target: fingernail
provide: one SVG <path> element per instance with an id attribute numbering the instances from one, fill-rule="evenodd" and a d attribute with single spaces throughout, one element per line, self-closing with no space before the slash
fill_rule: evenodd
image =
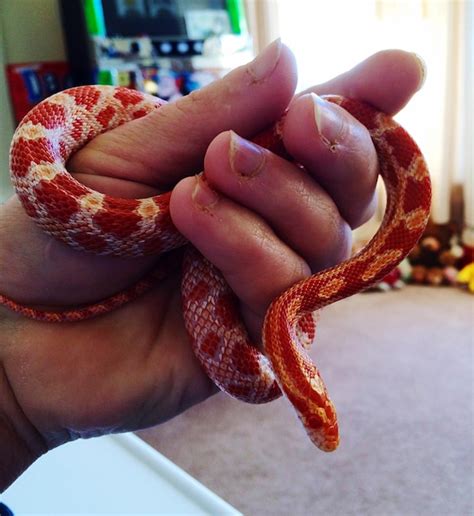
<path id="1" fill-rule="evenodd" d="M 418 54 L 413 52 L 413 55 L 416 59 L 418 63 L 421 72 L 420 79 L 417 89 L 418 92 L 423 86 L 426 80 L 427 72 L 427 68 L 426 63 L 422 57 Z"/>
<path id="2" fill-rule="evenodd" d="M 206 180 L 202 174 L 196 176 L 196 183 L 192 193 L 192 199 L 195 204 L 201 209 L 208 210 L 214 206 L 218 201 L 219 198 L 218 193 L 211 189 Z"/>
<path id="3" fill-rule="evenodd" d="M 265 155 L 262 149 L 258 146 L 242 138 L 231 130 L 231 135 L 229 153 L 229 159 L 232 170 L 237 174 L 246 177 L 254 177 L 259 174 L 263 166 L 265 159 Z"/>
<path id="4" fill-rule="evenodd" d="M 261 81 L 270 75 L 276 67 L 280 57 L 281 51 L 281 39 L 278 38 L 264 49 L 248 66 L 248 71 L 255 82 Z"/>
<path id="5" fill-rule="evenodd" d="M 337 145 L 341 143 L 343 135 L 344 122 L 340 113 L 338 113 L 332 104 L 312 92 L 311 95 L 313 102 L 314 114 L 317 130 L 322 140 L 333 153 L 337 150 Z"/>

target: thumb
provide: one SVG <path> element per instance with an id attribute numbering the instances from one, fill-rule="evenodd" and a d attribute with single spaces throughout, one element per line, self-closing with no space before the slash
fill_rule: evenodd
<path id="1" fill-rule="evenodd" d="M 408 103 L 411 98 L 423 85 L 426 74 L 426 68 L 421 58 L 416 54 L 400 50 L 382 50 L 369 57 L 351 69 L 332 79 L 327 82 L 304 91 L 300 95 L 313 92 L 319 95 L 328 94 L 337 94 L 367 102 L 379 110 L 388 114 L 393 115 L 399 111 Z"/>

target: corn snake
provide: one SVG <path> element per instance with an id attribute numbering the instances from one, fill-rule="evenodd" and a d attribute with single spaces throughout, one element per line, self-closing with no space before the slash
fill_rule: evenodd
<path id="1" fill-rule="evenodd" d="M 253 403 L 268 402 L 284 393 L 294 406 L 311 440 L 322 450 L 331 451 L 337 447 L 339 440 L 336 413 L 320 374 L 305 351 L 314 339 L 316 311 L 323 307 L 367 288 L 381 279 L 401 261 L 414 245 L 423 231 L 429 215 L 430 187 L 428 171 L 421 152 L 408 134 L 389 117 L 358 101 L 331 96 L 327 100 L 339 104 L 365 125 L 370 133 L 379 157 L 380 169 L 387 191 L 387 207 L 381 227 L 370 243 L 354 257 L 332 268 L 318 273 L 293 286 L 274 301 L 267 312 L 263 329 L 264 355 L 252 345 L 239 315 L 234 296 L 218 271 L 189 244 L 183 266 L 182 293 L 185 324 L 195 352 L 208 376 L 224 391 L 241 400 Z M 107 255 L 130 256 L 164 253 L 187 243 L 174 227 L 168 211 L 169 193 L 152 198 L 136 200 L 114 198 L 91 190 L 73 179 L 65 169 L 67 158 L 97 135 L 129 121 L 146 115 L 161 105 L 161 100 L 124 88 L 86 86 L 67 90 L 47 99 L 33 109 L 20 124 L 12 141 L 10 169 L 16 191 L 27 213 L 46 232 L 76 249 Z M 128 289 L 96 304 L 60 312 L 48 312 L 24 306 L 0 294 L 0 303 L 30 318 L 51 322 L 79 321 L 108 312 L 133 299 L 152 286 L 156 280 L 152 274 Z M 279 122 L 253 140 L 287 158 L 281 141 Z"/>

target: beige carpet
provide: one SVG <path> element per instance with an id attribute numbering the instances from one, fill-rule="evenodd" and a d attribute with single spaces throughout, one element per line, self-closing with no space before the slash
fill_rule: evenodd
<path id="1" fill-rule="evenodd" d="M 457 516 L 473 514 L 473 386 L 474 296 L 449 288 L 410 287 L 398 292 L 362 294 L 326 309 L 321 318 L 318 340 L 312 354 L 317 360 L 339 414 L 342 442 L 338 451 L 328 455 L 313 448 L 284 399 L 264 406 L 250 406 L 220 394 L 160 427 L 141 432 L 140 436 L 246 515 L 377 515 Z"/>

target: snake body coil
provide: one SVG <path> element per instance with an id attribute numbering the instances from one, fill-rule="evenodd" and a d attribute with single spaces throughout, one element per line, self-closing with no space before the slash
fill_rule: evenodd
<path id="1" fill-rule="evenodd" d="M 368 129 L 378 154 L 381 175 L 387 189 L 387 208 L 381 227 L 369 244 L 355 256 L 332 268 L 318 273 L 296 284 L 273 302 L 266 315 L 263 332 L 265 355 L 252 345 L 239 315 L 233 295 L 219 271 L 188 244 L 184 264 L 182 287 L 184 319 L 195 352 L 206 372 L 220 388 L 238 399 L 253 403 L 268 402 L 284 393 L 294 406 L 312 441 L 324 451 L 335 450 L 339 441 L 336 413 L 319 373 L 306 352 L 314 337 L 316 310 L 367 288 L 381 279 L 407 255 L 422 234 L 429 216 L 431 189 L 427 167 L 420 151 L 409 135 L 392 118 L 360 102 L 340 97 L 325 97 L 348 111 Z M 17 129 L 11 147 L 11 175 L 18 195 L 26 211 L 44 231 L 76 249 L 117 256 L 138 256 L 162 253 L 184 244 L 185 240 L 172 224 L 169 213 L 169 193 L 146 199 L 120 199 L 96 192 L 77 182 L 65 169 L 67 159 L 94 137 L 119 125 L 146 115 L 163 104 L 160 100 L 133 90 L 103 86 L 85 86 L 70 89 L 46 99 L 28 114 Z M 153 285 L 153 278 L 146 278 L 127 290 L 90 306 L 58 313 L 37 310 L 0 295 L 0 303 L 30 318 L 52 322 L 77 321 L 107 312 L 135 298 Z M 275 149 L 282 147 L 279 131 L 273 128 L 257 141 Z"/>

